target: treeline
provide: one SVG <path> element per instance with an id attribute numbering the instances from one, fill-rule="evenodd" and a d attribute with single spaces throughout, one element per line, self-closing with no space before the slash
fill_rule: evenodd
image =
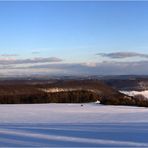
<path id="1" fill-rule="evenodd" d="M 69 91 L 65 92 L 45 92 L 40 88 L 48 88 L 47 85 L 42 85 L 42 87 L 39 85 L 28 85 L 24 84 L 22 85 L 0 85 L 0 104 L 18 104 L 41 103 L 78 103 L 91 102 L 95 101 L 99 99 L 99 97 L 97 94 L 90 92 L 86 90 Z"/>
<path id="2" fill-rule="evenodd" d="M 104 96 L 100 101 L 101 104 L 108 105 L 121 105 L 132 106 L 147 107 L 148 107 L 148 99 L 142 96 L 137 96 L 131 97 L 127 96 L 121 97 L 116 97 Z"/>
<path id="3" fill-rule="evenodd" d="M 75 91 L 63 92 L 59 92 L 50 93 L 42 92 L 38 93 L 40 92 L 29 94 L 14 94 L 0 95 L 0 104 L 24 104 L 41 103 L 80 103 L 93 102 L 99 99 L 99 96 L 93 93 L 83 90 L 80 91 Z"/>
<path id="4" fill-rule="evenodd" d="M 110 105 L 124 105 L 139 106 L 148 107 L 148 99 L 147 99 L 142 96 L 140 96 L 130 97 L 121 93 L 110 87 L 95 80 L 81 80 L 73 81 L 75 80 L 71 81 L 60 81 L 52 84 L 40 83 L 33 83 L 29 84 L 23 83 L 11 83 L 3 84 L 5 83 L 0 83 L 0 104 L 17 104 L 44 103 L 81 103 L 94 102 L 98 100 L 100 100 L 101 104 Z M 51 89 L 52 88 L 77 88 L 79 89 L 73 91 L 57 92 L 47 92 L 43 90 L 48 89 L 46 90 Z M 88 91 L 90 90 L 96 90 L 94 91 Z"/>
<path id="5" fill-rule="evenodd" d="M 8 81 L 6 83 L 2 82 L 0 84 L 0 104 L 13 104 L 32 103 L 78 103 L 93 102 L 100 99 L 101 95 L 102 94 L 106 93 L 107 94 L 117 93 L 116 91 L 102 83 L 98 81 L 94 80 L 72 80 L 70 81 L 65 80 L 61 81 L 56 81 L 53 83 L 37 82 L 33 82 L 29 83 L 28 81 L 26 82 L 22 82 Z M 74 91 L 58 92 L 46 92 L 43 90 L 47 89 L 47 90 L 53 88 L 61 88 L 63 89 L 72 88 L 76 89 Z M 95 91 L 98 90 L 98 93 L 96 93 L 89 91 L 90 89 Z"/>

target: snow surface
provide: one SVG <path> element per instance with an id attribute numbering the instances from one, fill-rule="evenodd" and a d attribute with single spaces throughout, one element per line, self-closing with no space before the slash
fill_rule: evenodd
<path id="1" fill-rule="evenodd" d="M 67 146 L 68 147 L 75 146 L 77 147 L 82 146 L 86 146 L 90 147 L 95 146 L 108 146 L 117 147 L 122 146 L 135 147 L 135 146 L 139 147 L 148 146 L 148 108 L 139 107 L 119 106 L 106 106 L 98 104 L 92 103 L 87 104 L 83 104 L 83 106 L 80 104 L 37 104 L 15 105 L 0 105 L 0 146 L 10 147 L 30 146 L 28 147 L 36 146 L 43 147 L 54 146 L 63 147 Z"/>
<path id="2" fill-rule="evenodd" d="M 144 90 L 146 91 L 120 91 L 120 92 L 130 96 L 141 95 L 146 96 L 144 97 L 148 98 L 148 90 Z"/>

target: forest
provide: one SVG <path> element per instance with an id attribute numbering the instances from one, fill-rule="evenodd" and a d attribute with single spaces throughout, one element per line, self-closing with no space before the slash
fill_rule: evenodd
<path id="1" fill-rule="evenodd" d="M 117 90 L 97 80 L 63 80 L 59 81 L 53 81 L 52 83 L 46 82 L 38 82 L 22 81 L 16 82 L 14 81 L 0 82 L 0 104 L 22 104 L 43 103 L 83 103 L 94 102 L 98 100 L 99 100 L 101 104 L 108 105 L 124 105 L 137 106 L 141 106 L 148 107 L 148 99 L 144 98 L 143 96 L 139 96 L 131 97 L 121 93 Z M 72 91 L 54 91 L 56 92 L 44 91 L 45 90 L 51 89 L 53 88 L 57 88 L 61 89 L 66 90 L 71 88 L 75 90 Z"/>

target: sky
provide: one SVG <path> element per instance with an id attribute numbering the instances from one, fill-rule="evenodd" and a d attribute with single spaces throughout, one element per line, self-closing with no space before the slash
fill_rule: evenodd
<path id="1" fill-rule="evenodd" d="M 24 2 L 14 1 L 10 1 L 4 2 L 0 1 L 0 76 L 29 74 L 66 75 L 103 75 L 148 74 L 147 63 L 148 65 L 148 2 L 132 1 L 131 2 L 125 1 L 123 2 L 119 1 L 109 2 L 93 1 L 95 2 L 87 1 L 77 1 L 73 2 L 63 1 L 59 2 L 47 1 L 42 2 L 40 1 L 28 1 Z"/>

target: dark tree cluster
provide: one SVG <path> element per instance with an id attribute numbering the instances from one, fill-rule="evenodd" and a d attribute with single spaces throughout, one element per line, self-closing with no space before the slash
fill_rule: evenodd
<path id="1" fill-rule="evenodd" d="M 113 96 L 115 97 L 111 96 L 104 96 L 100 101 L 101 104 L 108 105 L 121 105 L 132 106 L 147 107 L 148 107 L 148 99 L 144 97 L 140 96 L 128 97 L 130 96 L 119 97 Z"/>
<path id="2" fill-rule="evenodd" d="M 86 90 L 66 91 L 64 92 L 46 92 L 41 89 L 45 88 L 43 89 L 50 87 L 47 85 L 31 85 L 25 84 L 21 85 L 16 84 L 14 85 L 10 84 L 12 85 L 0 85 L 0 104 L 18 104 L 27 103 L 25 104 L 34 103 L 78 103 L 91 102 L 95 101 L 100 98 L 99 97 L 97 94 L 90 92 Z"/>
<path id="3" fill-rule="evenodd" d="M 100 97 L 96 94 L 88 91 L 82 90 L 80 91 L 73 91 L 63 92 L 49 93 L 48 96 L 50 102 L 51 100 L 51 103 L 84 103 L 97 101 L 99 98 Z"/>

